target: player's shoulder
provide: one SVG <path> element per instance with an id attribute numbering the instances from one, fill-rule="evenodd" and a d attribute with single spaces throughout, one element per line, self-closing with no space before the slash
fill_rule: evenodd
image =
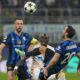
<path id="1" fill-rule="evenodd" d="M 65 40 L 67 41 L 63 41 L 60 45 L 62 46 L 66 46 L 76 44 L 73 40 Z"/>
<path id="2" fill-rule="evenodd" d="M 26 37 L 32 36 L 28 33 L 24 32 L 21 33 Z"/>
<path id="3" fill-rule="evenodd" d="M 15 32 L 13 31 L 9 33 L 8 32 L 7 37 L 9 37 L 16 35 L 15 34 Z"/>
<path id="4" fill-rule="evenodd" d="M 47 45 L 47 49 L 51 50 L 51 51 L 55 52 L 55 48 L 49 45 Z"/>
<path id="5" fill-rule="evenodd" d="M 40 47 L 40 43 L 38 44 L 36 44 L 33 48 L 33 49 L 38 48 Z"/>
<path id="6" fill-rule="evenodd" d="M 11 34 L 12 36 L 13 32 L 11 32 L 7 34 L 5 32 L 2 36 L 3 43 L 4 42 L 6 42 L 6 40 L 10 40 L 11 38 Z"/>
<path id="7" fill-rule="evenodd" d="M 26 36 L 30 35 L 30 34 L 26 32 L 22 32 L 22 34 L 24 34 Z"/>
<path id="8" fill-rule="evenodd" d="M 7 34 L 3 34 L 3 38 L 7 38 L 12 37 L 10 36 L 14 34 L 14 32 L 11 32 Z"/>

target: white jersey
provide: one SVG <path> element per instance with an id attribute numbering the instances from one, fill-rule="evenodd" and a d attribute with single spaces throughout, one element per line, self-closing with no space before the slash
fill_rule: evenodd
<path id="1" fill-rule="evenodd" d="M 44 58 L 44 57 L 41 53 L 40 55 L 33 57 L 32 72 L 32 74 L 33 80 L 37 80 L 38 77 L 40 72 L 40 69 L 44 67 L 44 62 L 43 64 Z M 55 50 L 52 46 L 48 45 L 47 46 L 47 47 L 55 52 Z M 35 48 L 33 49 L 38 48 L 42 45 L 39 44 L 33 47 Z"/>

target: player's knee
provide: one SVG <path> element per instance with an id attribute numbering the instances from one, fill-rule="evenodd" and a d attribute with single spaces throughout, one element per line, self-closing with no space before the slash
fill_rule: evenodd
<path id="1" fill-rule="evenodd" d="M 8 76 L 8 80 L 14 80 L 14 77 L 12 76 Z"/>
<path id="2" fill-rule="evenodd" d="M 65 73 L 64 72 L 60 72 L 58 75 L 58 80 L 66 80 L 65 77 Z"/>
<path id="3" fill-rule="evenodd" d="M 33 76 L 33 80 L 37 80 L 40 72 L 40 69 L 35 68 L 33 71 L 32 78 Z"/>
<path id="4" fill-rule="evenodd" d="M 8 71 L 8 80 L 14 80 L 14 75 L 13 71 Z"/>

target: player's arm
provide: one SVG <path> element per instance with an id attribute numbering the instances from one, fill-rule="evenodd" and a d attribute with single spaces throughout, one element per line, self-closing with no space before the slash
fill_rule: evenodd
<path id="1" fill-rule="evenodd" d="M 55 49 L 55 54 L 49 63 L 46 68 L 47 70 L 53 66 L 57 63 L 62 53 L 62 46 L 60 45 L 56 48 Z"/>
<path id="2" fill-rule="evenodd" d="M 6 37 L 5 35 L 3 38 L 2 42 L 0 46 L 0 57 L 2 57 L 2 52 L 3 48 L 5 48 L 9 43 L 10 45 L 10 34 Z"/>
<path id="3" fill-rule="evenodd" d="M 39 43 L 37 39 L 33 38 L 32 39 L 30 43 L 30 47 L 29 45 L 28 51 L 32 51 L 33 50 L 35 45 Z"/>
<path id="4" fill-rule="evenodd" d="M 27 52 L 25 53 L 26 57 L 35 56 L 40 55 L 41 54 L 39 50 L 37 49 L 35 49 L 29 52 Z"/>
<path id="5" fill-rule="evenodd" d="M 15 48 L 16 53 L 21 56 L 31 57 L 32 56 L 36 56 L 40 54 L 41 54 L 38 48 L 37 48 L 33 50 L 28 52 L 28 51 L 25 52 Z"/>
<path id="6" fill-rule="evenodd" d="M 30 43 L 34 45 L 38 43 L 39 41 L 37 39 L 33 38 L 32 39 Z"/>
<path id="7" fill-rule="evenodd" d="M 60 54 L 59 53 L 55 53 L 55 54 L 49 63 L 46 68 L 48 70 L 57 63 L 60 57 Z"/>
<path id="8" fill-rule="evenodd" d="M 5 49 L 6 45 L 3 43 L 1 43 L 0 48 L 0 61 L 2 58 L 2 51 L 4 47 Z"/>
<path id="9" fill-rule="evenodd" d="M 4 44 L 4 40 L 2 40 L 3 38 L 1 35 L 0 40 L 1 38 L 0 50 L 0 56 L 2 51 L 2 49 L 7 45 Z"/>
<path id="10" fill-rule="evenodd" d="M 46 78 L 48 75 L 48 71 L 52 66 L 56 65 L 56 64 L 58 61 L 60 57 L 60 54 L 59 53 L 55 53 L 55 54 L 49 63 L 44 69 L 44 77 Z"/>
<path id="11" fill-rule="evenodd" d="M 62 53 L 62 46 L 59 45 L 55 50 L 55 54 L 49 63 L 44 69 L 44 77 L 46 78 L 48 75 L 48 71 L 52 66 L 56 65 L 56 64 L 60 58 Z"/>
<path id="12" fill-rule="evenodd" d="M 4 48 L 7 46 L 3 43 L 1 43 L 0 48 L 0 53 L 3 49 Z"/>
<path id="13" fill-rule="evenodd" d="M 27 33 L 25 33 L 26 37 L 28 40 L 26 41 L 26 45 L 28 45 L 29 45 L 28 50 L 28 51 L 32 51 L 35 44 L 36 45 L 38 42 L 39 41 Z M 27 44 L 27 43 L 28 43 L 29 44 Z"/>
<path id="14" fill-rule="evenodd" d="M 30 34 L 26 33 L 25 34 L 26 39 L 28 39 L 26 42 L 26 46 L 28 42 L 29 45 L 30 44 L 34 45 L 38 43 L 38 40 L 31 36 Z"/>

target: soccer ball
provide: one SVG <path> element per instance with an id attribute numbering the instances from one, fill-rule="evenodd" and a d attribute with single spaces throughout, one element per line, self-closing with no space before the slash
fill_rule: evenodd
<path id="1" fill-rule="evenodd" d="M 29 1 L 25 3 L 24 7 L 24 11 L 27 13 L 31 13 L 31 14 L 35 12 L 37 8 L 37 5 L 33 2 Z"/>

